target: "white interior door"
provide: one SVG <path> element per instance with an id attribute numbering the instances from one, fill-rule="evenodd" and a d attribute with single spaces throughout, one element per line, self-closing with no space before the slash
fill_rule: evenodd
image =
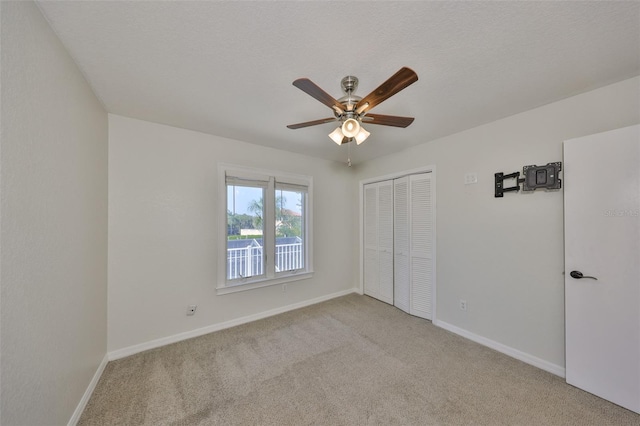
<path id="1" fill-rule="evenodd" d="M 409 176 L 410 213 L 410 314 L 432 320 L 432 292 L 434 280 L 434 269 L 433 254 L 434 250 L 433 225 L 434 210 L 432 180 L 430 172 Z"/>
<path id="2" fill-rule="evenodd" d="M 566 141 L 564 145 L 565 283 L 566 346 L 566 379 L 568 383 L 634 411 L 640 413 L 640 126 L 634 126 Z"/>
<path id="3" fill-rule="evenodd" d="M 378 262 L 379 286 L 379 299 L 388 303 L 393 304 L 394 290 L 394 259 L 393 248 L 394 242 L 393 238 L 394 234 L 393 213 L 393 181 L 389 181 L 379 182 L 378 193 Z"/>
<path id="4" fill-rule="evenodd" d="M 393 304 L 393 272 L 394 268 L 393 261 L 393 184 L 391 180 L 377 183 L 368 184 L 364 186 L 364 293 L 387 303 Z"/>
<path id="5" fill-rule="evenodd" d="M 394 180 L 394 305 L 400 309 L 408 313 L 410 312 L 410 240 L 409 217 L 409 178 L 405 176 Z"/>
<path id="6" fill-rule="evenodd" d="M 364 293 L 372 297 L 379 298 L 379 292 L 378 259 L 378 216 L 377 211 L 378 189 L 377 183 L 364 185 L 364 264 L 363 268 L 364 288 Z"/>

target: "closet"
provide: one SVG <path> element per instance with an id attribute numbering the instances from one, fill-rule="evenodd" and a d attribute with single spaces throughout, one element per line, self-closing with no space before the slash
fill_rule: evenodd
<path id="1" fill-rule="evenodd" d="M 371 183 L 363 184 L 363 244 L 363 271 L 364 293 L 370 296 L 391 304 L 408 313 L 427 319 L 432 319 L 434 275 L 434 209 L 432 173 L 418 173 Z"/>

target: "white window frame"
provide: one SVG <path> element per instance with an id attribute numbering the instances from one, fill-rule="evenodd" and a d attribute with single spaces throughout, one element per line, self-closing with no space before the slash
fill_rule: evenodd
<path id="1" fill-rule="evenodd" d="M 218 295 L 231 293 L 307 279 L 313 277 L 313 257 L 312 253 L 313 241 L 312 233 L 313 227 L 312 217 L 313 205 L 313 177 L 282 172 L 248 167 L 224 163 L 218 163 L 218 189 L 219 212 L 218 229 L 221 236 L 218 248 L 218 280 L 216 291 Z M 268 180 L 264 196 L 263 245 L 266 255 L 263 275 L 230 280 L 227 279 L 227 176 L 232 176 L 244 179 Z M 289 271 L 275 272 L 275 216 L 276 182 L 280 184 L 289 185 L 293 188 L 306 188 L 306 195 L 304 199 L 303 213 L 304 239 L 304 268 Z"/>

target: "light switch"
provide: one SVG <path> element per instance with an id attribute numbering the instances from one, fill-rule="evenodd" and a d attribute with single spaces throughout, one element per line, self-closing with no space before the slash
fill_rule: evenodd
<path id="1" fill-rule="evenodd" d="M 466 173 L 465 176 L 464 181 L 465 185 L 474 184 L 476 184 L 478 180 L 477 179 L 477 174 L 475 173 Z"/>

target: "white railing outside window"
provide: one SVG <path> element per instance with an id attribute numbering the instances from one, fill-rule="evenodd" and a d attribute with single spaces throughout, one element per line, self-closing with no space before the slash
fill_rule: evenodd
<path id="1" fill-rule="evenodd" d="M 254 245 L 249 245 L 245 247 L 227 249 L 227 263 L 228 279 L 236 279 L 262 275 L 264 272 L 263 251 L 263 247 Z M 275 246 L 275 264 L 276 272 L 295 270 L 304 268 L 304 260 L 302 242 L 289 244 L 280 244 Z"/>
<path id="2" fill-rule="evenodd" d="M 227 248 L 227 258 L 229 279 L 245 278 L 253 276 L 261 275 L 264 273 L 263 256 L 263 248 L 259 246 L 254 246 L 250 245 L 246 247 L 236 248 Z"/>
<path id="3" fill-rule="evenodd" d="M 302 243 L 294 243 L 292 244 L 288 244 L 276 245 L 275 249 L 276 272 L 288 271 L 293 270 L 301 269 L 304 267 L 303 258 Z"/>

